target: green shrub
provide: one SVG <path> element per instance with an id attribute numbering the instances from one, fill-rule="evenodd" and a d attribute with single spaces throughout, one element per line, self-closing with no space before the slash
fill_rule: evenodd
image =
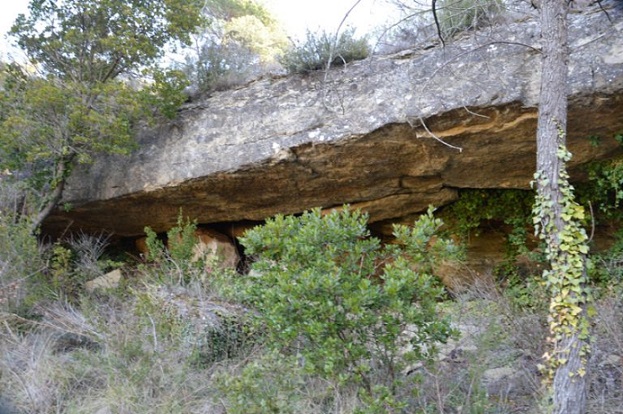
<path id="1" fill-rule="evenodd" d="M 503 4 L 501 0 L 440 0 L 437 4 L 437 13 L 442 34 L 445 38 L 449 38 L 460 32 L 479 28 L 490 22 L 491 18 L 497 14 L 502 10 Z"/>
<path id="2" fill-rule="evenodd" d="M 620 220 L 623 219 L 620 207 L 623 200 L 623 157 L 618 157 L 611 160 L 595 163 L 589 166 L 589 174 L 590 184 L 581 188 L 583 201 L 588 198 L 594 205 L 598 207 L 600 213 L 606 217 Z"/>
<path id="3" fill-rule="evenodd" d="M 244 314 L 236 313 L 227 313 L 218 311 L 214 313 L 218 320 L 218 325 L 199 334 L 187 341 L 192 348 L 189 358 L 190 365 L 197 368 L 209 368 L 215 363 L 240 357 L 242 355 L 247 355 L 255 346 L 261 342 L 261 332 L 257 331 Z"/>
<path id="4" fill-rule="evenodd" d="M 87 282 L 105 274 L 107 270 L 119 267 L 124 263 L 108 259 L 102 259 L 108 244 L 109 237 L 102 234 L 93 236 L 82 233 L 63 240 L 59 240 L 45 248 L 40 255 L 45 262 L 45 266 L 39 272 L 35 274 L 29 286 L 26 305 L 34 304 L 45 299 L 66 301 L 73 304 L 78 304 L 84 293 L 84 287 Z"/>
<path id="5" fill-rule="evenodd" d="M 623 230 L 619 230 L 616 235 L 616 239 L 613 245 L 606 251 L 591 255 L 589 265 L 589 276 L 592 282 L 596 284 L 598 288 L 598 293 L 602 290 L 622 290 L 623 274 Z"/>
<path id="6" fill-rule="evenodd" d="M 187 56 L 184 67 L 184 71 L 198 92 L 225 89 L 232 85 L 243 83 L 252 77 L 256 71 L 255 67 L 259 67 L 258 57 L 253 51 L 241 44 L 234 42 L 215 41 L 205 43 L 195 52 L 197 56 L 191 55 Z"/>
<path id="7" fill-rule="evenodd" d="M 277 353 L 268 353 L 251 361 L 235 375 L 231 373 L 223 372 L 218 375 L 215 383 L 221 404 L 225 405 L 227 412 L 251 414 L 279 413 L 284 414 L 296 414 L 302 412 L 301 408 L 307 396 L 304 372 L 297 365 L 294 357 L 285 357 Z"/>
<path id="8" fill-rule="evenodd" d="M 166 245 L 150 227 L 144 229 L 147 236 L 146 242 L 147 248 L 146 259 L 155 265 L 149 268 L 143 267 L 144 271 L 154 278 L 164 282 L 170 282 L 176 284 L 188 284 L 195 280 L 203 278 L 203 264 L 201 260 L 193 261 L 194 249 L 198 241 L 196 234 L 197 222 L 192 222 L 188 219 L 184 220 L 180 211 L 177 221 L 177 225 L 170 229 L 167 233 Z"/>
<path id="9" fill-rule="evenodd" d="M 14 311 L 26 304 L 24 301 L 27 294 L 28 287 L 37 281 L 44 266 L 44 262 L 41 257 L 39 246 L 37 239 L 31 232 L 31 224 L 29 220 L 17 219 L 3 215 L 0 211 L 0 310 Z"/>
<path id="10" fill-rule="evenodd" d="M 443 223 L 429 212 L 416 221 L 413 227 L 395 226 L 396 244 L 382 247 L 379 240 L 368 235 L 366 215 L 346 208 L 323 215 L 318 208 L 299 216 L 279 216 L 248 232 L 241 240 L 248 254 L 255 258 L 244 292 L 248 302 L 258 310 L 258 318 L 266 332 L 268 347 L 288 355 L 299 355 L 306 371 L 343 384 L 356 384 L 362 392 L 362 398 L 371 405 L 381 403 L 386 407 L 402 404 L 392 399 L 402 379 L 402 371 L 415 362 L 433 358 L 436 352 L 435 342 L 445 342 L 451 333 L 449 322 L 436 313 L 436 303 L 444 292 L 430 272 L 434 263 L 457 252 L 452 242 L 434 236 Z"/>
<path id="11" fill-rule="evenodd" d="M 532 226 L 532 206 L 534 202 L 534 192 L 529 190 L 496 190 L 468 189 L 460 192 L 458 200 L 443 210 L 444 219 L 451 229 L 462 238 L 467 239 L 473 234 L 478 234 L 479 227 L 487 221 L 502 222 L 509 227 L 510 232 L 506 235 L 507 243 L 507 254 L 510 261 L 514 261 L 517 255 L 527 252 L 526 245 L 528 234 Z"/>
<path id="12" fill-rule="evenodd" d="M 9 171 L 0 171 L 0 311 L 13 311 L 22 306 L 26 292 L 26 288 L 36 277 L 43 268 L 44 262 L 41 257 L 39 244 L 36 235 L 32 235 L 32 223 L 26 210 L 26 206 L 24 186 Z"/>
<path id="13" fill-rule="evenodd" d="M 336 39 L 325 31 L 319 33 L 307 32 L 306 40 L 302 43 L 296 43 L 284 54 L 278 59 L 282 66 L 290 73 L 306 73 L 318 70 L 324 69 L 330 66 L 340 66 L 352 61 L 365 59 L 370 53 L 369 46 L 366 38 L 355 38 L 353 29 L 342 32 Z"/>

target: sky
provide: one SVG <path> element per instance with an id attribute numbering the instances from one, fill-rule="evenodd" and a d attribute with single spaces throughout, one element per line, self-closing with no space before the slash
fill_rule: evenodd
<path id="1" fill-rule="evenodd" d="M 304 34 L 307 28 L 314 32 L 317 28 L 335 31 L 350 8 L 357 3 L 357 0 L 265 0 L 268 7 L 273 9 L 276 16 L 291 35 Z M 352 26 L 363 32 L 368 32 L 376 25 L 382 23 L 389 18 L 389 12 L 391 8 L 385 0 L 360 0 L 356 7 L 349 15 L 344 23 L 345 26 Z"/>
<path id="2" fill-rule="evenodd" d="M 2 0 L 3 5 L 0 5 L 0 57 L 5 57 L 9 51 L 9 43 L 6 39 L 6 34 L 10 29 L 14 21 L 18 14 L 27 12 L 28 8 L 28 0 Z"/>
<path id="3" fill-rule="evenodd" d="M 324 29 L 330 32 L 337 30 L 341 20 L 351 7 L 355 4 L 357 0 L 263 0 L 267 6 L 281 22 L 291 37 L 302 37 L 308 29 L 312 31 Z M 345 22 L 344 26 L 352 26 L 362 33 L 370 31 L 374 26 L 383 22 L 388 19 L 388 12 L 390 8 L 384 0 L 360 0 L 360 2 Z M 16 53 L 10 49 L 10 42 L 4 37 L 19 13 L 27 13 L 29 0 L 1 0 L 0 14 L 0 57 L 5 57 L 9 52 Z"/>

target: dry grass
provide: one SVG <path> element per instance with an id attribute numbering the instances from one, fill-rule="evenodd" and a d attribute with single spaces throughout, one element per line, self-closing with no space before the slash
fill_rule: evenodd
<path id="1" fill-rule="evenodd" d="M 40 319 L 35 322 L 4 313 L 0 321 L 0 405 L 3 398 L 10 402 L 16 413 L 237 413 L 270 412 L 271 406 L 281 413 L 350 413 L 365 406 L 353 388 L 307 375 L 297 363 L 274 357 L 253 343 L 241 344 L 231 325 L 220 324 L 217 315 L 227 315 L 235 320 L 241 308 L 222 299 L 208 286 L 199 284 L 188 286 L 153 284 L 146 282 L 119 293 L 101 294 L 84 299 L 79 307 L 58 302 L 39 307 Z M 546 332 L 544 315 L 534 310 L 519 310 L 494 284 L 481 282 L 442 307 L 463 335 L 442 348 L 439 360 L 433 364 L 415 367 L 408 375 L 399 394 L 408 405 L 404 412 L 431 413 L 539 413 L 540 379 L 536 366 L 544 350 Z M 623 364 L 623 306 L 615 289 L 596 303 L 599 316 L 595 318 L 589 413 L 623 413 Z M 219 336 L 209 333 L 229 325 Z"/>

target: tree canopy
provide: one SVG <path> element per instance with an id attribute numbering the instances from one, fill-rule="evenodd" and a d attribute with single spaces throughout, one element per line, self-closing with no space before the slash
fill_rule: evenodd
<path id="1" fill-rule="evenodd" d="M 9 33 L 26 53 L 29 62 L 25 65 L 10 62 L 4 69 L 4 79 L 0 101 L 0 168 L 20 172 L 20 176 L 29 180 L 31 189 L 36 193 L 30 209 L 36 214 L 32 228 L 37 227 L 61 199 L 65 182 L 74 164 L 89 162 L 95 153 L 128 153 L 133 147 L 133 128 L 141 121 L 148 121 L 160 116 L 172 117 L 185 98 L 182 92 L 187 85 L 183 73 L 176 71 L 165 71 L 160 63 L 167 47 L 190 43 L 190 36 L 203 22 L 201 11 L 204 2 L 197 0 L 30 0 L 29 15 L 19 15 Z"/>
<path id="2" fill-rule="evenodd" d="M 164 54 L 166 45 L 176 41 L 188 43 L 192 32 L 201 24 L 201 1 L 193 0 L 32 0 L 29 7 L 29 15 L 19 15 L 10 33 L 32 61 L 45 73 L 54 75 L 61 79 L 82 82 L 104 82 L 152 65 Z"/>

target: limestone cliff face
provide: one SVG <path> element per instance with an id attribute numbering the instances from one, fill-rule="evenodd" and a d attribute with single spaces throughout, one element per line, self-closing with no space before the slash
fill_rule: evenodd
<path id="1" fill-rule="evenodd" d="M 455 200 L 459 188 L 528 188 L 535 166 L 535 133 L 539 91 L 540 35 L 537 19 L 502 24 L 495 30 L 468 34 L 447 46 L 429 45 L 391 56 L 375 57 L 324 73 L 260 80 L 238 89 L 220 92 L 186 105 L 174 122 L 140 134 L 138 150 L 130 157 L 103 157 L 90 167 L 74 172 L 63 200 L 74 207 L 68 212 L 56 211 L 47 221 L 44 228 L 52 233 L 71 225 L 73 229 L 104 230 L 127 236 L 141 234 L 146 224 L 159 231 L 172 227 L 180 210 L 202 223 L 260 220 L 277 213 L 296 213 L 315 206 L 330 207 L 348 203 L 369 211 L 371 221 L 395 220 L 426 209 L 429 204 L 440 206 Z M 579 166 L 591 160 L 615 156 L 621 149 L 612 136 L 623 131 L 623 12 L 609 10 L 613 23 L 600 11 L 571 15 L 569 147 L 574 154 L 570 170 L 580 179 Z M 589 135 L 602 137 L 600 146 L 591 145 Z"/>

